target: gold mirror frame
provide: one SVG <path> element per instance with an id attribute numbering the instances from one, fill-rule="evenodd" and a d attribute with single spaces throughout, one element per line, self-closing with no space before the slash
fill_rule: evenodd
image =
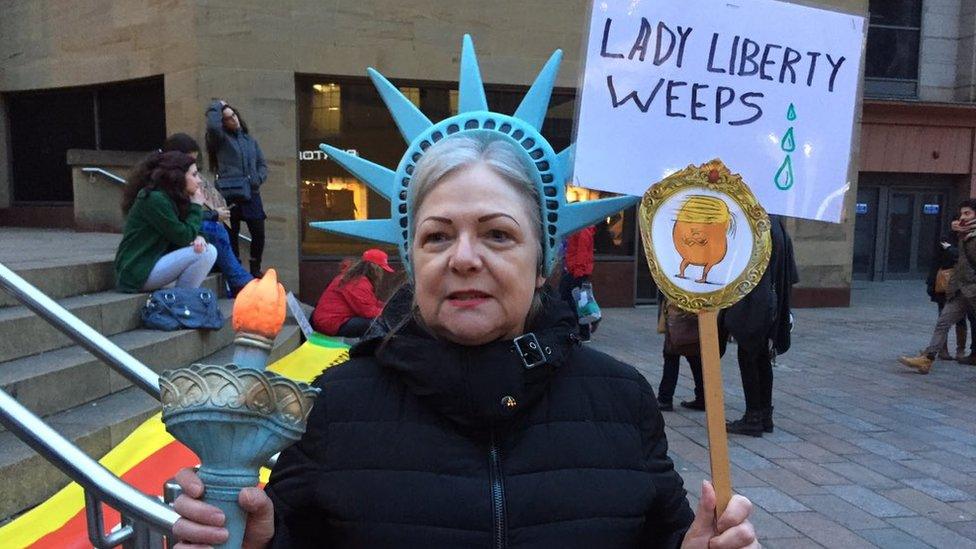
<path id="1" fill-rule="evenodd" d="M 670 302 L 684 310 L 696 313 L 705 310 L 728 308 L 745 297 L 758 283 L 767 269 L 771 254 L 770 220 L 768 215 L 739 174 L 733 174 L 720 160 L 716 159 L 699 166 L 690 165 L 650 187 L 643 196 L 638 210 L 638 214 L 643 245 L 649 268 L 654 281 Z M 721 289 L 710 292 L 691 292 L 678 287 L 659 265 L 654 250 L 651 232 L 652 221 L 660 206 L 676 193 L 690 187 L 696 187 L 723 194 L 742 209 L 753 241 L 752 252 L 746 267 L 739 276 Z"/>

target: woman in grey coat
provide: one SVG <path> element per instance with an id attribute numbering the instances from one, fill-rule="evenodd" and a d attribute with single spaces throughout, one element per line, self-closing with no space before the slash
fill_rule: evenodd
<path id="1" fill-rule="evenodd" d="M 217 185 L 231 206 L 230 229 L 230 240 L 235 255 L 240 259 L 239 246 L 239 236 L 241 221 L 245 222 L 251 235 L 250 256 L 250 273 L 256 277 L 261 277 L 261 263 L 265 241 L 265 214 L 259 188 L 267 180 L 267 166 L 262 152 L 257 142 L 250 134 L 247 127 L 238 110 L 222 100 L 212 102 L 206 113 L 207 128 L 206 145 L 211 172 L 217 175 Z M 228 187 L 240 188 L 245 196 L 229 194 Z"/>

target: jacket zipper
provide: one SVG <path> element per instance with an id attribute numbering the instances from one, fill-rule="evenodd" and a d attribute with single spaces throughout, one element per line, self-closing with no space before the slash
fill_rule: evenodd
<path id="1" fill-rule="evenodd" d="M 489 450 L 491 494 L 493 509 L 493 534 L 495 543 L 494 546 L 498 549 L 504 549 L 506 546 L 505 504 L 504 487 L 500 464 L 500 457 L 499 450 L 495 442 L 494 432 L 492 432 Z"/>

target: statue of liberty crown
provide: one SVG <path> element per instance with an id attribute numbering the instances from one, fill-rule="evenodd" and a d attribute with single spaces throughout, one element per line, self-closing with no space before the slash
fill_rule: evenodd
<path id="1" fill-rule="evenodd" d="M 406 270 L 412 277 L 409 258 L 413 229 L 410 220 L 407 189 L 417 162 L 434 143 L 451 135 L 490 131 L 494 137 L 512 142 L 524 157 L 540 198 L 545 274 L 549 273 L 558 258 L 556 253 L 562 238 L 632 205 L 639 201 L 640 197 L 624 196 L 584 202 L 566 203 L 565 184 L 572 172 L 573 144 L 557 154 L 539 131 L 543 123 L 562 56 L 561 50 L 556 50 L 544 66 L 514 114 L 510 116 L 489 111 L 479 67 L 471 37 L 464 34 L 460 64 L 458 114 L 434 124 L 388 80 L 374 69 L 368 67 L 367 72 L 394 119 L 400 132 L 409 145 L 395 172 L 385 167 L 323 143 L 319 147 L 346 170 L 391 202 L 392 219 L 348 220 L 309 223 L 314 228 L 363 239 L 397 245 Z"/>

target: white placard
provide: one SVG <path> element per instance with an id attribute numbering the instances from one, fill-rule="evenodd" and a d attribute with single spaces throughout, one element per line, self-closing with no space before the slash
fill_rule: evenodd
<path id="1" fill-rule="evenodd" d="M 640 196 L 650 185 L 687 166 L 719 158 L 734 172 L 740 174 L 769 213 L 840 222 L 844 196 L 850 186 L 847 178 L 860 65 L 864 41 L 864 18 L 772 0 L 594 0 L 577 131 L 574 185 Z"/>

